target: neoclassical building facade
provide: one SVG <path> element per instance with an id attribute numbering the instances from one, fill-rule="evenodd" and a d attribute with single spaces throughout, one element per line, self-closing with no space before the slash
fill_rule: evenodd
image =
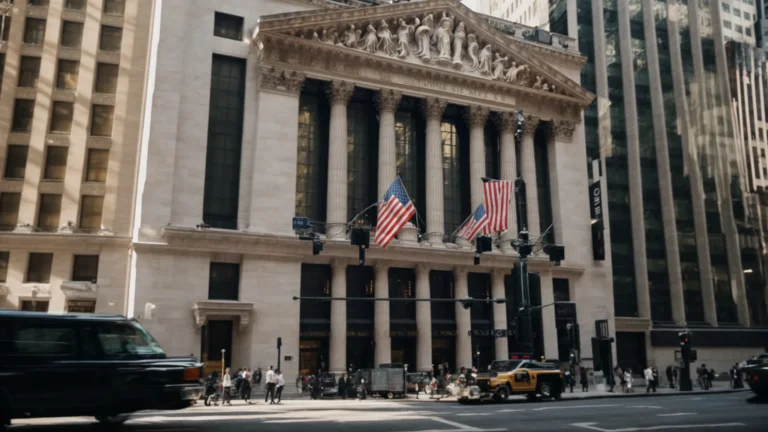
<path id="1" fill-rule="evenodd" d="M 365 7 L 298 1 L 249 2 L 232 0 L 220 2 L 167 0 L 155 15 L 157 32 L 149 65 L 154 74 L 145 115 L 152 119 L 141 153 L 127 314 L 139 317 L 170 354 L 199 354 L 210 366 L 267 367 L 279 361 L 288 378 L 321 369 L 333 372 L 391 362 L 408 364 L 410 370 L 430 370 L 436 363 L 481 367 L 521 349 L 516 318 L 520 290 L 511 272 L 518 259 L 507 234 L 473 266 L 474 247 L 453 234 L 482 198 L 482 177 L 513 180 L 520 175 L 528 183 L 528 218 L 532 237 L 565 247 L 566 259 L 556 266 L 540 251 L 530 261 L 533 303 L 575 302 L 576 311 L 570 322 L 578 325 L 586 362 L 596 319 L 613 320 L 610 262 L 593 260 L 589 186 L 581 111 L 594 97 L 577 83 L 584 60 L 568 37 L 552 34 L 545 44 L 527 27 L 488 21 L 454 0 L 437 0 Z M 348 236 L 350 221 L 375 226 L 377 202 L 399 174 L 418 212 L 386 250 L 372 243 L 362 266 Z M 567 357 L 563 329 L 553 307 L 544 307 L 533 318 L 535 353 L 553 359 Z M 475 298 L 507 298 L 507 304 L 478 304 L 467 310 L 453 303 L 298 301 L 292 297 L 457 298 L 469 295 Z M 314 256 L 311 243 L 299 239 L 290 224 L 293 216 L 309 216 L 324 247 Z M 520 110 L 524 119 L 519 147 L 515 140 Z M 144 316 L 148 305 L 155 306 L 151 317 Z"/>

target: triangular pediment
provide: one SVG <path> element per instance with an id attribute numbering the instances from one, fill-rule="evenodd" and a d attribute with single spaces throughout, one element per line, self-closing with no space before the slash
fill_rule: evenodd
<path id="1" fill-rule="evenodd" d="M 320 10 L 265 16 L 260 19 L 257 37 L 278 36 L 303 40 L 319 47 L 352 52 L 356 51 L 362 54 L 457 73 L 499 84 L 513 86 L 530 93 L 564 99 L 583 107 L 594 99 L 594 95 L 569 78 L 534 50 L 531 42 L 515 41 L 489 24 L 486 19 L 455 0 L 428 0 L 420 2 L 406 3 L 354 9 Z M 566 55 L 576 59 L 579 68 L 582 63 L 578 54 L 570 53 Z M 547 47 L 543 49 L 555 52 L 557 48 Z"/>

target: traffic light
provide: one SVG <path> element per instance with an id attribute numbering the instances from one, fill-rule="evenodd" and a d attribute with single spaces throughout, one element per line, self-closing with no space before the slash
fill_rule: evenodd
<path id="1" fill-rule="evenodd" d="M 682 356 L 685 361 L 690 361 L 691 341 L 691 333 L 686 331 L 687 332 L 680 332 L 678 336 L 679 336 L 681 351 Z"/>
<path id="2" fill-rule="evenodd" d="M 679 387 L 680 391 L 692 391 L 692 384 L 690 376 L 690 365 L 692 354 L 691 346 L 692 342 L 692 333 L 688 331 L 679 332 L 678 334 L 680 346 L 681 360 L 679 376 L 680 376 Z"/>
<path id="3" fill-rule="evenodd" d="M 313 243 L 312 247 L 313 255 L 319 255 L 320 253 L 323 249 L 323 244 L 320 240 L 319 238 L 313 238 Z"/>

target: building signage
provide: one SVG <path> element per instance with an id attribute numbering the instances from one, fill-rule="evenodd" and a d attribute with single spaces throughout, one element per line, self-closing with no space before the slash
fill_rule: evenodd
<path id="1" fill-rule="evenodd" d="M 432 331 L 432 336 L 435 337 L 454 337 L 458 334 L 457 333 L 454 329 L 454 331 Z"/>
<path id="2" fill-rule="evenodd" d="M 470 334 L 473 336 L 495 336 L 494 331 L 495 330 L 487 329 L 480 329 L 476 330 L 471 330 Z"/>
<path id="3" fill-rule="evenodd" d="M 350 337 L 370 337 L 371 333 L 368 331 L 347 331 L 347 336 Z"/>
<path id="4" fill-rule="evenodd" d="M 419 331 L 413 330 L 410 331 L 390 331 L 390 337 L 417 337 Z"/>
<path id="5" fill-rule="evenodd" d="M 69 300 L 67 304 L 67 309 L 69 313 L 95 313 L 95 308 L 96 300 Z"/>
<path id="6" fill-rule="evenodd" d="M 605 245 L 603 215 L 602 194 L 599 180 L 589 186 L 590 212 L 591 220 L 592 242 L 593 258 L 596 262 L 605 260 Z"/>
<path id="7" fill-rule="evenodd" d="M 329 331 L 303 331 L 305 332 L 300 332 L 300 337 L 321 338 L 327 337 L 331 336 Z"/>

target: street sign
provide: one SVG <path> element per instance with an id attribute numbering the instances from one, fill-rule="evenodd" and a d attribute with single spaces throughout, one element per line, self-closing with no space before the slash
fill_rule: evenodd
<path id="1" fill-rule="evenodd" d="M 292 221 L 293 230 L 306 230 L 311 228 L 312 224 L 309 218 L 305 217 L 294 217 L 293 216 Z"/>

